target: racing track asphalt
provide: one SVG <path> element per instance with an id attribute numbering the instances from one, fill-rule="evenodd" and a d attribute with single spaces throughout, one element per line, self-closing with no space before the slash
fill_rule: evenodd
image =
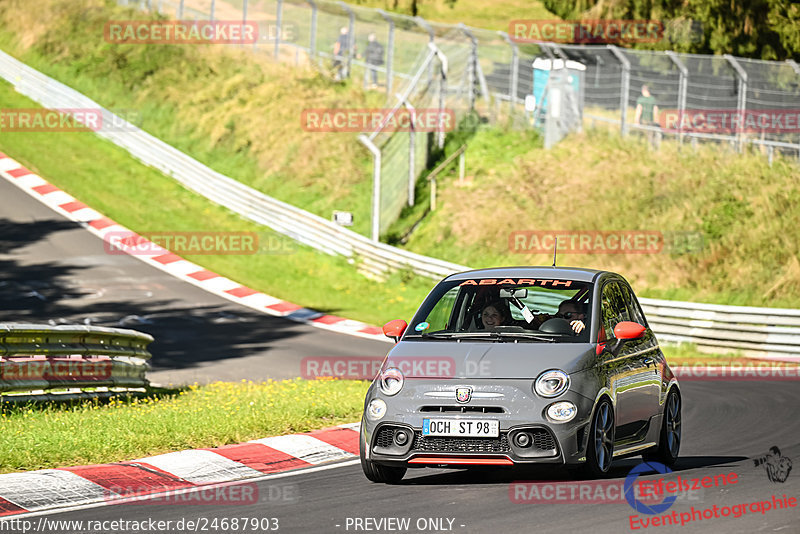
<path id="1" fill-rule="evenodd" d="M 132 256 L 106 254 L 101 239 L 60 215 L 5 180 L 0 180 L 0 309 L 0 322 L 77 323 L 129 328 L 149 333 L 156 339 L 150 346 L 152 371 L 147 374 L 152 382 L 163 384 L 184 384 L 193 382 L 281 379 L 301 376 L 301 360 L 305 357 L 384 356 L 390 344 L 323 330 L 283 318 L 268 315 L 219 297 L 152 267 Z M 337 310 L 320 310 L 331 314 Z"/>
<path id="2" fill-rule="evenodd" d="M 213 500 L 204 505 L 166 504 L 156 500 L 37 515 L 46 520 L 141 520 L 204 521 L 208 527 L 215 518 L 278 518 L 281 532 L 296 533 L 396 532 L 514 533 L 587 532 L 613 533 L 636 532 L 722 532 L 729 533 L 778 532 L 784 534 L 800 532 L 800 508 L 746 514 L 739 518 L 706 519 L 683 526 L 631 529 L 629 517 L 636 512 L 625 502 L 580 504 L 512 503 L 510 489 L 512 481 L 564 481 L 564 473 L 554 469 L 482 471 L 423 469 L 410 471 L 399 485 L 372 484 L 365 479 L 357 462 L 338 467 L 303 473 L 297 472 L 258 481 L 258 502 L 232 505 Z M 766 454 L 771 446 L 780 446 L 782 455 L 800 463 L 800 421 L 797 416 L 800 388 L 793 382 L 690 382 L 683 383 L 684 411 L 684 440 L 676 471 L 682 478 L 699 478 L 732 472 L 737 474 L 736 483 L 726 487 L 700 490 L 676 502 L 666 513 L 709 509 L 768 500 L 774 495 L 800 498 L 800 467 L 795 467 L 784 483 L 770 482 L 763 467 L 756 467 L 752 459 Z M 355 529 L 355 518 L 410 518 L 410 529 Z M 638 458 L 619 461 L 611 479 L 621 485 L 630 469 L 640 462 Z M 451 529 L 425 529 L 422 522 L 430 518 L 453 519 Z M 232 532 L 223 530 L 209 528 L 208 532 Z M 261 529 L 239 532 L 267 532 Z"/>
<path id="3" fill-rule="evenodd" d="M 2 203 L 0 226 L 0 273 L 0 321 L 82 321 L 88 317 L 94 324 L 131 327 L 151 333 L 158 339 L 153 345 L 155 374 L 160 381 L 182 381 L 297 376 L 298 361 L 305 356 L 334 355 L 383 355 L 386 344 L 337 334 L 254 312 L 175 279 L 128 256 L 107 256 L 99 239 L 57 215 L 16 188 L 0 180 Z M 208 532 L 229 532 L 233 529 L 209 528 L 214 518 L 279 518 L 279 532 L 460 532 L 467 533 L 512 532 L 629 532 L 632 509 L 626 502 L 581 504 L 512 503 L 511 483 L 520 480 L 556 481 L 566 476 L 554 469 L 480 471 L 412 470 L 399 485 L 376 485 L 365 480 L 357 463 L 350 463 L 258 480 L 258 503 L 187 505 L 148 501 L 20 516 L 16 519 L 81 520 L 204 520 Z M 783 455 L 800 463 L 800 390 L 795 382 L 711 382 L 687 381 L 683 383 L 684 411 L 684 443 L 676 469 L 685 479 L 735 472 L 739 482 L 721 489 L 707 489 L 676 502 L 667 513 L 769 500 L 773 495 L 800 498 L 800 466 L 783 483 L 770 482 L 763 467 L 754 466 L 753 458 L 766 454 L 771 446 L 779 446 Z M 740 518 L 707 519 L 681 527 L 651 527 L 639 531 L 726 532 L 800 532 L 800 508 L 748 514 Z M 362 523 L 364 528 L 354 529 L 355 518 L 410 518 L 410 529 L 375 529 L 375 523 Z M 616 465 L 612 479 L 621 482 L 639 459 L 628 459 Z M 429 518 L 444 518 L 444 528 L 432 529 L 421 523 Z M 90 531 L 60 528 L 50 523 L 48 532 L 86 532 Z M 106 532 L 125 533 L 133 531 L 109 528 Z M 5 523 L 3 532 L 16 531 Z"/>

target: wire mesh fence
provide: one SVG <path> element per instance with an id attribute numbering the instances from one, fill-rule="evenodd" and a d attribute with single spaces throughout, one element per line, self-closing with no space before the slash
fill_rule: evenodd
<path id="1" fill-rule="evenodd" d="M 472 110 L 491 121 L 502 120 L 517 125 L 547 126 L 536 121 L 535 116 L 554 117 L 552 110 L 540 113 L 546 97 L 530 100 L 548 74 L 534 65 L 548 65 L 547 69 L 565 68 L 569 61 L 581 63 L 579 123 L 606 124 L 619 129 L 620 133 L 673 138 L 678 141 L 724 143 L 740 151 L 749 145 L 759 147 L 771 158 L 778 153 L 800 160 L 800 67 L 792 61 L 774 62 L 741 58 L 626 49 L 610 45 L 587 45 L 516 42 L 505 33 L 442 23 L 329 0 L 118 0 L 121 5 L 133 5 L 180 19 L 258 21 L 259 35 L 251 49 L 297 65 L 310 65 L 336 79 L 362 84 L 366 89 L 386 92 L 388 109 L 438 107 L 440 103 L 458 119 Z M 405 204 L 413 204 L 413 184 L 442 139 L 438 135 L 382 130 L 365 132 L 382 157 L 375 160 L 374 176 L 380 184 L 374 206 L 382 212 L 373 216 L 373 237 L 387 229 Z M 431 43 L 437 51 L 431 56 Z"/>

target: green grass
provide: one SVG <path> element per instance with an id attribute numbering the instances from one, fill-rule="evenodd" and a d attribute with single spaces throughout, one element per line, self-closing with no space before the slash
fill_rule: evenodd
<path id="1" fill-rule="evenodd" d="M 304 432 L 359 420 L 368 382 L 359 381 L 321 380 L 296 380 L 224 383 L 220 382 L 142 397 L 60 404 L 53 403 L 20 405 L 4 404 L 0 410 L 0 473 L 120 461 L 186 449 L 222 446 L 270 436 Z"/>

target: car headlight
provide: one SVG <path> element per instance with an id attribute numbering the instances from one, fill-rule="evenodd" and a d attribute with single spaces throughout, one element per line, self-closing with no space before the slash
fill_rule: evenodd
<path id="1" fill-rule="evenodd" d="M 371 420 L 375 421 L 381 419 L 386 413 L 387 406 L 385 402 L 381 399 L 373 399 L 369 404 L 367 408 L 367 417 Z"/>
<path id="2" fill-rule="evenodd" d="M 535 383 L 535 392 L 540 396 L 548 398 L 555 397 L 565 392 L 569 386 L 569 376 L 564 372 L 560 370 L 550 370 L 541 374 L 537 379 Z"/>
<path id="3" fill-rule="evenodd" d="M 567 422 L 573 419 L 577 413 L 577 408 L 573 403 L 566 401 L 558 402 L 553 404 L 548 407 L 546 412 L 548 417 L 552 420 L 558 422 Z"/>
<path id="4" fill-rule="evenodd" d="M 397 394 L 402 389 L 404 381 L 404 377 L 401 371 L 396 368 L 389 368 L 381 373 L 379 380 L 379 388 L 385 395 L 390 396 Z"/>

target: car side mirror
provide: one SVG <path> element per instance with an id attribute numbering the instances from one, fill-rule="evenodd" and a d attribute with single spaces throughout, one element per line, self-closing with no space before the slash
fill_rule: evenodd
<path id="1" fill-rule="evenodd" d="M 643 325 L 630 321 L 622 321 L 615 326 L 614 331 L 614 335 L 616 339 L 610 346 L 606 344 L 604 351 L 616 356 L 623 345 L 627 342 L 642 338 L 646 329 Z"/>
<path id="2" fill-rule="evenodd" d="M 402 335 L 408 326 L 405 320 L 398 319 L 387 322 L 382 329 L 385 336 L 391 338 L 397 343 Z"/>

